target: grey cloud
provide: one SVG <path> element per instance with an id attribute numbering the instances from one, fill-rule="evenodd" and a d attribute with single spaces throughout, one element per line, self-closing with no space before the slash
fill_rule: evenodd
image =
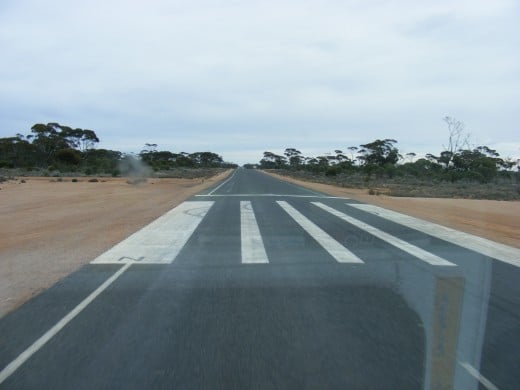
<path id="1" fill-rule="evenodd" d="M 138 151 L 146 141 L 189 151 L 201 148 L 225 152 L 243 162 L 259 159 L 258 150 L 291 146 L 326 151 L 383 137 L 397 138 L 404 150 L 423 148 L 438 153 L 446 135 L 441 117 L 450 114 L 464 120 L 474 136 L 502 146 L 502 154 L 520 154 L 511 148 L 516 140 L 516 126 L 520 119 L 516 104 L 520 88 L 518 44 L 520 33 L 517 23 L 520 11 L 513 1 L 463 1 L 399 2 L 368 1 L 282 2 L 157 1 L 71 2 L 55 0 L 43 3 L 38 1 L 11 2 L 0 11 L 0 38 L 3 60 L 0 64 L 0 137 L 27 131 L 34 122 L 56 121 L 97 130 L 105 147 Z"/>

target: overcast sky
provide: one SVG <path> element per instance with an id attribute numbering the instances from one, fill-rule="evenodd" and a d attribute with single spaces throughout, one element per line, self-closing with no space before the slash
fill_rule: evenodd
<path id="1" fill-rule="evenodd" d="M 157 143 L 159 150 L 195 152 L 208 150 L 222 154 L 225 160 L 241 163 L 258 161 L 265 150 L 281 153 L 287 147 L 295 147 L 307 155 L 317 155 L 383 138 L 395 138 L 402 153 L 439 153 L 449 134 L 442 118 L 448 114 L 464 122 L 473 145 L 487 145 L 497 149 L 502 156 L 520 157 L 520 1 L 492 0 L 379 1 L 375 0 L 307 1 L 142 0 L 138 1 L 0 0 L 0 137 L 29 133 L 32 124 L 52 122 L 95 130 L 101 140 L 100 147 L 138 153 L 146 143 Z"/>

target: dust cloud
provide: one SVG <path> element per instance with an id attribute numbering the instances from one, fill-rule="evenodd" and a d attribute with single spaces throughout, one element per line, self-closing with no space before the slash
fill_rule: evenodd
<path id="1" fill-rule="evenodd" d="M 152 175 L 152 169 L 140 160 L 131 155 L 127 155 L 120 161 L 119 166 L 119 170 L 122 176 L 130 177 L 129 184 L 136 184 L 142 182 L 146 182 L 146 179 Z"/>

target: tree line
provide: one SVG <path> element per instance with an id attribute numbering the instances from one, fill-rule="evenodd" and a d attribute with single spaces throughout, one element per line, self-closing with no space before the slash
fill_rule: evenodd
<path id="1" fill-rule="evenodd" d="M 238 166 L 233 163 L 225 162 L 221 156 L 215 153 L 207 151 L 203 152 L 188 153 L 184 152 L 176 153 L 169 151 L 157 151 L 157 144 L 146 143 L 144 149 L 139 153 L 139 157 L 154 170 L 166 170 L 180 167 L 197 168 L 205 167 L 206 168 L 234 168 Z"/>
<path id="2" fill-rule="evenodd" d="M 12 137 L 0 138 L 0 168 L 20 168 L 28 170 L 41 169 L 50 171 L 73 172 L 82 172 L 88 175 L 102 173 L 111 174 L 115 176 L 120 174 L 119 168 L 122 161 L 133 156 L 116 150 L 100 149 L 95 148 L 100 141 L 95 131 L 88 129 L 74 128 L 56 123 L 49 123 L 45 124 L 37 123 L 31 127 L 30 134 L 24 135 L 19 133 Z M 233 167 L 237 165 L 225 162 L 218 154 L 210 152 L 182 153 L 175 153 L 168 151 L 157 151 L 157 144 L 146 144 L 144 149 L 138 154 L 139 158 L 154 170 L 166 170 L 181 167 L 185 168 L 216 167 Z"/>
<path id="3" fill-rule="evenodd" d="M 514 172 L 515 165 L 518 171 L 517 162 L 501 158 L 497 151 L 486 146 L 469 147 L 468 138 L 463 132 L 463 123 L 447 116 L 444 120 L 448 123 L 449 141 L 446 147 L 439 155 L 427 154 L 422 158 L 414 160 L 417 155 L 413 153 L 401 154 L 394 139 L 379 139 L 362 145 L 348 147 L 345 151 L 338 149 L 331 153 L 315 157 L 305 156 L 295 148 L 286 148 L 282 156 L 266 150 L 258 165 L 263 169 L 283 169 L 309 171 L 318 174 L 333 176 L 341 173 L 346 174 L 362 173 L 369 178 L 373 175 L 377 177 L 412 176 L 423 178 L 434 178 L 442 180 L 456 181 L 464 179 L 486 183 L 500 176 L 506 176 L 519 175 Z"/>

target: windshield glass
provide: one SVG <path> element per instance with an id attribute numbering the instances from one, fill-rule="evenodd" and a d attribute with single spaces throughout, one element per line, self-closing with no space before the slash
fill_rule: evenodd
<path id="1" fill-rule="evenodd" d="M 519 76 L 519 5 L 512 1 L 276 1 L 103 1 L 79 2 L 23 0 L 0 3 L 0 225 L 0 388 L 171 388 L 504 389 L 520 387 L 518 364 L 520 333 L 520 144 L 517 137 Z"/>

